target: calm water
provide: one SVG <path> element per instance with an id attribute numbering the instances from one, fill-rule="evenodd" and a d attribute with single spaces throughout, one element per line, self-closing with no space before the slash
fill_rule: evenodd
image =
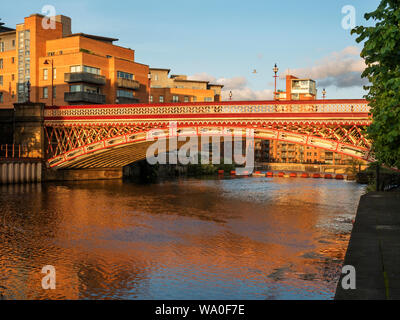
<path id="1" fill-rule="evenodd" d="M 144 186 L 119 181 L 67 183 L 20 186 L 0 186 L 0 294 L 7 299 L 274 299 L 332 299 L 347 245 L 360 195 L 364 192 L 364 188 L 354 183 L 311 179 L 263 178 L 243 178 L 239 179 L 209 179 L 203 180 L 187 179 Z M 45 291 L 41 288 L 41 268 L 46 265 L 54 265 L 57 272 L 57 290 Z"/>

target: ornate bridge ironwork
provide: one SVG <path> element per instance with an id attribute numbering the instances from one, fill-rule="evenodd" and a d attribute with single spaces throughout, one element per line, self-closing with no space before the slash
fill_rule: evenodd
<path id="1" fill-rule="evenodd" d="M 179 136 L 210 135 L 245 135 L 245 129 L 254 129 L 255 138 L 284 141 L 328 150 L 368 161 L 374 161 L 373 156 L 370 152 L 371 145 L 365 136 L 364 130 L 371 122 L 368 103 L 364 100 L 314 100 L 312 101 L 254 101 L 170 104 L 97 105 L 52 107 L 46 108 L 44 126 L 47 143 L 47 155 L 49 166 L 57 168 L 75 168 L 120 167 L 145 158 L 145 151 L 151 143 L 146 140 L 151 129 L 163 129 L 162 137 L 169 138 L 169 122 L 176 122 Z"/>

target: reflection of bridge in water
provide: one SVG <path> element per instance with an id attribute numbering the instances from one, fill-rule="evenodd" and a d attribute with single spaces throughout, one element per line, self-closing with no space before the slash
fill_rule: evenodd
<path id="1" fill-rule="evenodd" d="M 368 103 L 364 100 L 340 100 L 287 101 L 215 102 L 210 103 L 105 105 L 47 107 L 44 111 L 44 122 L 46 142 L 46 154 L 50 167 L 56 168 L 119 168 L 136 161 L 145 159 L 146 151 L 149 145 L 153 143 L 146 140 L 149 131 L 153 129 L 164 130 L 157 138 L 170 138 L 169 123 L 177 122 L 178 136 L 188 137 L 198 135 L 222 135 L 226 136 L 239 135 L 245 137 L 247 129 L 254 129 L 254 137 L 258 139 L 275 140 L 315 147 L 368 161 L 374 161 L 370 151 L 371 146 L 365 135 L 364 130 L 371 122 Z"/>

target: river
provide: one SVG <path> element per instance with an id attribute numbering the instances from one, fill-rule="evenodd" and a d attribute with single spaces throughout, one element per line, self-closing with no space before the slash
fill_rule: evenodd
<path id="1" fill-rule="evenodd" d="M 143 185 L 120 181 L 103 181 L 0 186 L 0 293 L 4 299 L 332 299 L 340 273 L 359 199 L 366 188 L 352 182 L 317 179 L 285 178 L 233 178 L 186 179 Z M 51 265 L 56 268 L 56 290 L 42 290 L 42 266 Z"/>

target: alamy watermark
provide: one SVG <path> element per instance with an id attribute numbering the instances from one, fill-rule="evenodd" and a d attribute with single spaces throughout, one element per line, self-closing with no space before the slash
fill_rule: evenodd
<path id="1" fill-rule="evenodd" d="M 46 275 L 42 278 L 42 282 L 41 282 L 43 290 L 50 290 L 48 289 L 55 290 L 56 288 L 56 270 L 54 266 L 50 265 L 47 265 L 43 267 L 41 273 Z"/>
<path id="2" fill-rule="evenodd" d="M 356 10 L 354 6 L 350 5 L 347 5 L 342 7 L 342 14 L 346 15 L 342 18 L 341 24 L 342 28 L 346 30 L 350 30 L 356 27 Z"/>
<path id="3" fill-rule="evenodd" d="M 247 175 L 252 174 L 254 167 L 254 129 L 249 128 L 243 129 L 226 130 L 209 128 L 201 128 L 197 130 L 189 128 L 178 129 L 176 122 L 170 122 L 167 129 L 154 129 L 149 131 L 146 136 L 146 142 L 155 142 L 146 150 L 146 159 L 149 164 L 180 164 L 184 165 L 191 164 L 209 164 L 234 164 L 244 166 L 236 168 L 236 175 Z M 224 147 L 223 157 L 221 157 L 221 142 Z M 178 148 L 178 142 L 185 142 L 183 145 Z M 212 151 L 210 156 L 210 143 L 212 147 Z M 243 156 L 243 148 L 245 152 Z"/>
<path id="4" fill-rule="evenodd" d="M 46 5 L 42 7 L 42 13 L 44 16 L 42 20 L 42 28 L 46 30 L 51 29 L 56 29 L 56 20 L 55 18 L 56 14 L 56 10 L 54 6 L 52 5 Z"/>
<path id="5" fill-rule="evenodd" d="M 350 265 L 344 265 L 342 269 L 342 274 L 346 274 L 344 275 L 341 281 L 341 285 L 344 290 L 350 290 L 348 289 L 355 290 L 356 288 L 356 270 L 354 266 Z"/>

